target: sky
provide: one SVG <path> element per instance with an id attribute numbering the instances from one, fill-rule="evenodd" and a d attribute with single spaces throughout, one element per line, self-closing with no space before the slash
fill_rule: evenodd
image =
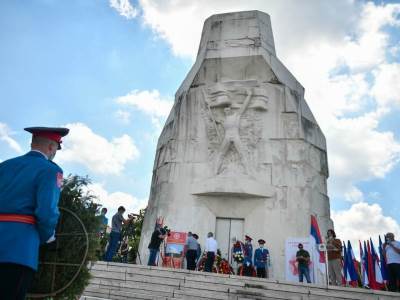
<path id="1" fill-rule="evenodd" d="M 30 137 L 22 128 L 32 126 L 67 126 L 71 132 L 64 140 L 63 147 L 54 160 L 63 167 L 65 174 L 88 175 L 92 182 L 89 188 L 109 210 L 108 216 L 112 216 L 119 205 L 124 205 L 130 212 L 145 207 L 148 200 L 157 139 L 174 101 L 174 95 L 195 60 L 204 20 L 212 14 L 244 10 L 258 10 L 268 13 L 271 18 L 277 56 L 305 88 L 305 98 L 327 139 L 330 176 L 328 182 L 331 211 L 338 237 L 355 241 L 391 231 L 400 238 L 400 203 L 399 199 L 400 163 L 400 1 L 296 0 L 200 0 L 68 0 L 3 0 L 0 6 L 0 162 L 29 151 Z"/>

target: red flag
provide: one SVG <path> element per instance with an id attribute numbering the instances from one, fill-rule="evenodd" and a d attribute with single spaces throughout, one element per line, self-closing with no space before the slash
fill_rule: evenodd
<path id="1" fill-rule="evenodd" d="M 314 237 L 315 243 L 316 245 L 324 243 L 322 241 L 322 237 L 320 232 L 317 220 L 315 216 L 313 215 L 311 215 L 311 226 L 310 235 L 313 239 Z M 325 263 L 326 260 L 324 251 L 320 251 L 316 250 L 319 252 L 319 263 Z"/>
<path id="2" fill-rule="evenodd" d="M 376 282 L 374 268 L 373 260 L 371 250 L 369 241 L 367 239 L 367 256 L 368 270 L 369 286 L 370 288 L 375 290 L 379 289 L 379 288 Z"/>

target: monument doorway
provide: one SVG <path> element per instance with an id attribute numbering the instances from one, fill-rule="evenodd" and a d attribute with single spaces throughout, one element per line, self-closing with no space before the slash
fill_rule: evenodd
<path id="1" fill-rule="evenodd" d="M 230 218 L 216 218 L 216 229 L 215 233 L 216 239 L 218 243 L 218 248 L 220 249 L 222 258 L 227 259 L 232 264 L 232 255 L 231 250 L 232 252 L 233 239 L 242 240 L 243 236 L 244 219 Z"/>

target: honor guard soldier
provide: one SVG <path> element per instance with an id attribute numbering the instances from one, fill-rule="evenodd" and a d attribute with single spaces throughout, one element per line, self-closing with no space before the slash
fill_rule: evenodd
<path id="1" fill-rule="evenodd" d="M 262 278 L 266 278 L 267 263 L 269 258 L 269 252 L 265 247 L 264 249 L 265 241 L 266 240 L 260 239 L 258 240 L 259 246 L 260 247 L 256 249 L 254 255 L 254 264 L 256 268 L 257 272 L 257 277 Z"/>
<path id="2" fill-rule="evenodd" d="M 250 236 L 246 235 L 245 236 L 244 253 L 244 258 L 250 260 L 250 262 L 252 261 L 253 253 L 252 239 Z"/>
<path id="3" fill-rule="evenodd" d="M 24 129 L 32 134 L 31 151 L 24 155 L 0 163 L 0 299 L 5 300 L 15 300 L 24 299 L 35 272 L 38 267 L 38 259 L 39 245 L 54 240 L 54 235 L 59 215 L 58 204 L 63 177 L 62 169 L 52 161 L 56 153 L 61 147 L 61 138 L 69 133 L 69 129 L 65 128 L 30 127 Z"/>

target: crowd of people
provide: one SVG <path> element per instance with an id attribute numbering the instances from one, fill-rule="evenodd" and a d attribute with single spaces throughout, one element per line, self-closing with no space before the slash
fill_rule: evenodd
<path id="1" fill-rule="evenodd" d="M 269 251 L 265 246 L 266 242 L 262 239 L 258 239 L 258 248 L 253 251 L 252 238 L 246 234 L 244 243 L 235 240 L 231 249 L 231 261 L 238 267 L 234 270 L 226 259 L 221 258 L 218 247 L 218 242 L 215 240 L 213 232 L 209 232 L 206 239 L 203 253 L 199 241 L 199 236 L 191 232 L 188 232 L 183 254 L 186 260 L 186 268 L 189 270 L 195 270 L 207 272 L 217 272 L 264 278 L 268 278 L 268 269 L 270 265 L 270 255 Z M 336 237 L 336 232 L 332 229 L 328 229 L 326 237 L 326 246 L 328 263 L 329 285 L 343 286 L 347 284 L 344 278 L 342 241 Z M 387 286 L 389 291 L 400 292 L 400 242 L 396 241 L 393 233 L 387 233 L 385 242 L 383 245 L 383 252 L 388 271 L 388 284 Z M 296 263 L 299 282 L 303 282 L 304 278 L 309 283 L 311 283 L 310 272 L 311 257 L 309 252 L 305 250 L 303 244 L 299 242 L 296 254 Z M 150 254 L 148 264 L 152 266 L 156 265 L 156 259 L 160 250 L 160 246 L 167 234 L 160 226 L 156 228 L 152 235 L 149 247 Z"/>

